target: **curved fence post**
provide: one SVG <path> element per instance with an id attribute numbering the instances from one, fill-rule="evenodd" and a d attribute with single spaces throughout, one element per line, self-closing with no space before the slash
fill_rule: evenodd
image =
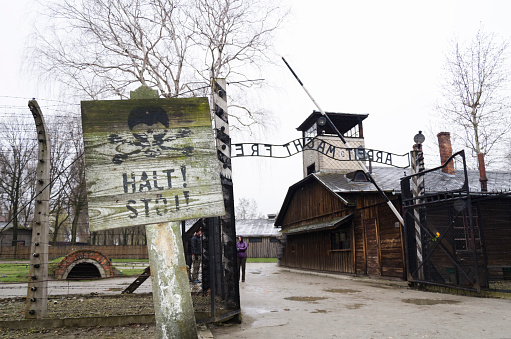
<path id="1" fill-rule="evenodd" d="M 34 213 L 34 223 L 32 229 L 32 234 L 29 275 L 29 279 L 27 291 L 27 296 L 25 318 L 43 318 L 47 315 L 48 252 L 49 224 L 50 171 L 50 142 L 41 110 L 36 100 L 30 100 L 28 104 L 33 116 L 36 125 L 38 144 L 38 160 L 36 170 L 36 193 Z"/>

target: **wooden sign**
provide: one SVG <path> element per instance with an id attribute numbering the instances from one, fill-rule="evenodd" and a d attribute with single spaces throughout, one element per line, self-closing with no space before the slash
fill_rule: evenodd
<path id="1" fill-rule="evenodd" d="M 224 205 L 214 138 L 211 126 L 210 111 L 207 98 L 188 98 L 184 99 L 147 99 L 104 101 L 85 101 L 81 102 L 85 153 L 86 175 L 90 226 L 91 231 L 95 231 L 115 228 L 221 215 L 225 214 Z"/>

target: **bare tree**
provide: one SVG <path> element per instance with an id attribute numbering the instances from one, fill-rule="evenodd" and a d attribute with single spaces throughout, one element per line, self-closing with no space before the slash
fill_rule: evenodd
<path id="1" fill-rule="evenodd" d="M 495 34 L 485 32 L 481 27 L 470 43 L 463 45 L 457 40 L 453 40 L 452 48 L 446 58 L 445 67 L 445 80 L 443 86 L 443 100 L 438 106 L 440 117 L 451 127 L 454 141 L 462 141 L 466 147 L 471 150 L 474 157 L 480 154 L 485 154 L 489 166 L 497 157 L 498 144 L 503 141 L 511 126 L 509 98 L 506 93 L 509 77 L 509 72 L 506 64 L 507 60 L 508 42 L 502 40 Z"/>
<path id="2" fill-rule="evenodd" d="M 69 124 L 66 123 L 67 121 L 61 118 L 49 118 L 47 124 L 51 142 L 51 158 L 50 181 L 52 185 L 50 200 L 50 233 L 52 237 L 52 243 L 55 245 L 59 240 L 59 236 L 68 224 L 69 216 L 67 209 L 68 202 L 67 197 L 70 188 L 67 179 L 68 175 L 66 168 L 72 160 L 72 156 L 73 152 L 72 145 L 69 141 Z"/>
<path id="3" fill-rule="evenodd" d="M 243 93 L 255 84 L 247 78 L 247 70 L 267 63 L 271 63 L 273 35 L 282 24 L 287 15 L 286 10 L 281 7 L 277 1 L 270 2 L 262 0 L 194 0 L 193 12 L 188 14 L 194 22 L 192 39 L 202 50 L 196 54 L 203 59 L 193 65 L 205 83 L 211 83 L 211 79 L 236 77 L 243 80 L 232 84 L 237 86 L 239 90 L 235 92 L 231 85 L 229 93 L 231 103 L 229 107 L 232 127 L 239 129 L 251 131 L 251 127 L 255 125 L 263 125 L 267 122 L 269 113 L 254 106 L 254 102 L 248 104 Z"/>
<path id="4" fill-rule="evenodd" d="M 34 136 L 36 135 L 35 126 L 27 121 L 21 119 L 13 118 L 7 122 L 5 121 L 0 124 L 0 167 L 1 171 L 0 182 L 0 197 L 7 210 L 7 220 L 11 221 L 13 232 L 13 242 L 17 240 L 17 233 L 19 225 L 29 226 L 28 223 L 30 221 L 32 209 L 29 203 L 34 197 L 35 192 L 33 187 L 35 183 L 36 151 L 37 147 Z M 26 205 L 25 211 L 21 208 Z"/>
<path id="5" fill-rule="evenodd" d="M 79 126 L 75 126 L 75 129 L 70 133 L 73 144 L 73 148 L 75 151 L 75 155 L 69 169 L 69 175 L 67 178 L 67 182 L 70 187 L 68 197 L 68 213 L 72 215 L 71 226 L 71 244 L 75 245 L 79 231 L 80 221 L 83 215 L 87 213 L 87 190 L 85 178 L 85 164 L 83 154 L 84 147 L 81 138 L 78 138 L 79 134 Z"/>
<path id="6" fill-rule="evenodd" d="M 246 198 L 242 197 L 244 198 L 240 198 L 235 206 L 235 213 L 236 219 L 258 219 L 263 218 L 262 215 L 258 209 L 257 203 L 254 199 L 250 198 Z"/>
<path id="7" fill-rule="evenodd" d="M 233 74 L 243 77 L 245 73 L 243 69 L 249 64 L 260 64 L 271 61 L 267 59 L 268 52 L 272 49 L 272 35 L 282 23 L 285 16 L 280 7 L 272 5 L 266 1 L 256 0 L 195 0 L 193 11 L 189 16 L 193 18 L 194 25 L 192 38 L 195 43 L 203 48 L 203 69 L 198 70 L 208 83 L 210 79 L 221 77 L 226 78 Z"/>
<path id="8" fill-rule="evenodd" d="M 265 0 L 55 0 L 41 3 L 46 9 L 50 25 L 34 34 L 30 60 L 39 73 L 62 83 L 76 94 L 96 99 L 111 97 L 127 98 L 130 91 L 141 85 L 157 88 L 164 97 L 183 95 L 202 95 L 209 94 L 212 78 L 240 76 L 238 80 L 246 80 L 245 75 L 262 63 L 268 61 L 267 55 L 272 51 L 272 36 L 287 15 L 275 1 Z M 248 108 L 239 111 L 246 114 Z"/>
<path id="9" fill-rule="evenodd" d="M 186 54 L 189 47 L 190 41 L 186 27 L 187 17 L 182 13 L 186 5 L 177 0 L 65 0 L 42 3 L 52 24 L 35 33 L 32 60 L 41 73 L 59 81 L 79 95 L 86 95 L 93 99 L 114 96 L 125 98 L 129 97 L 129 90 L 144 85 L 158 88 L 163 96 L 177 95 L 183 88 L 181 82 Z"/>

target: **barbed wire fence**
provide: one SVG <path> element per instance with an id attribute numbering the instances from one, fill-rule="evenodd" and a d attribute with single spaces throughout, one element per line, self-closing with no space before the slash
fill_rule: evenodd
<path id="1" fill-rule="evenodd" d="M 69 242 L 71 233 L 69 221 L 70 217 L 67 212 L 60 214 L 61 219 L 67 218 L 59 230 L 51 227 L 48 256 L 49 274 L 47 279 L 49 304 L 48 309 L 52 317 L 68 317 L 72 309 L 65 305 L 71 300 L 82 300 L 84 308 L 88 301 L 94 299 L 96 304 L 108 299 L 113 306 L 104 306 L 102 310 L 85 316 L 98 315 L 114 315 L 121 310 L 123 315 L 146 313 L 153 313 L 150 281 L 141 284 L 134 294 L 143 296 L 133 305 L 127 308 L 123 291 L 142 274 L 149 265 L 144 225 L 97 232 L 89 232 L 87 218 L 81 218 L 78 222 L 79 231 L 75 244 L 71 246 Z M 12 246 L 12 223 L 15 217 L 4 217 L 9 214 L 3 200 L 0 205 L 0 242 L 0 304 L 6 306 L 0 321 L 24 319 L 27 290 L 31 241 L 30 233 L 32 218 L 29 214 L 22 221 L 23 227 L 18 227 L 18 246 Z M 221 284 L 221 278 L 210 275 L 216 268 L 217 274 L 221 274 L 222 263 L 209 261 L 216 256 L 210 258 L 205 256 L 199 274 L 200 278 L 199 282 L 189 282 L 196 314 L 197 322 L 208 322 L 219 318 L 229 310 L 224 295 L 213 295 L 210 291 L 211 285 Z M 0 96 L 0 129 L 12 128 L 21 134 L 26 142 L 37 142 L 38 138 L 31 113 L 26 104 L 31 98 Z M 68 254 L 85 249 L 105 254 L 113 268 L 114 278 L 101 276 L 97 269 L 83 262 L 76 266 L 71 270 L 79 269 L 74 277 L 64 280 L 56 278 L 54 273 L 58 265 Z M 80 104 L 56 100 L 37 99 L 49 125 L 50 135 L 53 121 L 58 125 L 81 126 Z M 57 185 L 57 179 L 77 162 L 83 156 L 83 152 L 71 148 L 68 152 L 70 156 L 63 169 L 55 175 L 50 185 Z M 222 248 L 218 234 L 219 230 L 213 226 L 209 237 L 203 239 L 203 249 L 207 251 L 210 245 L 213 251 Z M 76 142 L 81 134 L 68 134 L 60 132 L 57 136 L 59 142 Z M 194 223 L 182 227 L 185 247 L 193 232 Z M 18 211 L 18 216 L 29 209 L 37 195 L 27 198 Z M 16 151 L 0 145 L 0 153 L 6 157 L 12 157 Z M 52 241 L 53 232 L 59 233 L 56 241 Z M 35 151 L 32 165 L 38 161 Z M 50 223 L 56 226 L 55 214 Z M 0 197 L 4 200 L 4 192 L 0 192 Z M 63 309 L 57 310 L 58 305 Z M 216 259 L 222 256 L 217 254 Z"/>

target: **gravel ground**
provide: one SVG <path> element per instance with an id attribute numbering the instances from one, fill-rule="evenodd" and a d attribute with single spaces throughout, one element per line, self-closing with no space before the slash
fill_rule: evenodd
<path id="1" fill-rule="evenodd" d="M 0 329 L 0 338 L 15 338 L 42 339 L 69 338 L 102 338 L 122 339 L 151 338 L 156 337 L 155 325 L 142 325 L 134 324 L 136 325 L 113 327 L 97 327 L 75 328 L 44 329 L 36 330 L 10 330 Z"/>
<path id="2" fill-rule="evenodd" d="M 110 295 L 68 296 L 57 298 L 51 298 L 48 303 L 48 318 L 78 318 L 104 316 L 117 316 L 137 314 L 154 314 L 152 294 L 132 294 L 130 295 Z M 155 324 L 145 325 L 134 324 L 129 326 L 107 327 L 64 328 L 48 329 L 13 330 L 0 328 L 0 338 L 115 338 L 125 338 L 129 339 L 140 338 L 151 338 L 155 336 Z M 25 302 L 22 298 L 0 300 L 0 321 L 24 319 Z"/>
<path id="3" fill-rule="evenodd" d="M 152 294 L 124 294 L 122 295 L 112 295 L 68 296 L 57 298 L 51 298 L 48 302 L 48 318 L 77 318 L 105 316 L 113 316 L 139 314 L 154 314 Z M 13 320 L 23 320 L 26 302 L 23 298 L 17 298 L 15 299 L 6 299 L 0 300 L 0 321 Z"/>
<path id="4" fill-rule="evenodd" d="M 78 318 L 131 315 L 154 314 L 153 300 L 151 293 L 109 295 L 93 293 L 89 295 L 70 295 L 50 298 L 48 302 L 48 318 Z M 156 337 L 155 324 L 136 324 L 124 326 L 106 327 L 96 327 L 37 329 L 14 330 L 1 328 L 1 321 L 23 320 L 26 302 L 23 297 L 0 299 L 0 338 L 27 338 L 31 339 L 48 338 L 117 338 L 121 339 L 150 338 Z M 201 303 L 197 308 L 202 309 L 209 305 L 208 300 L 194 294 L 193 299 L 195 303 Z M 198 330 L 200 338 L 207 338 L 209 331 L 205 325 L 199 325 Z"/>

